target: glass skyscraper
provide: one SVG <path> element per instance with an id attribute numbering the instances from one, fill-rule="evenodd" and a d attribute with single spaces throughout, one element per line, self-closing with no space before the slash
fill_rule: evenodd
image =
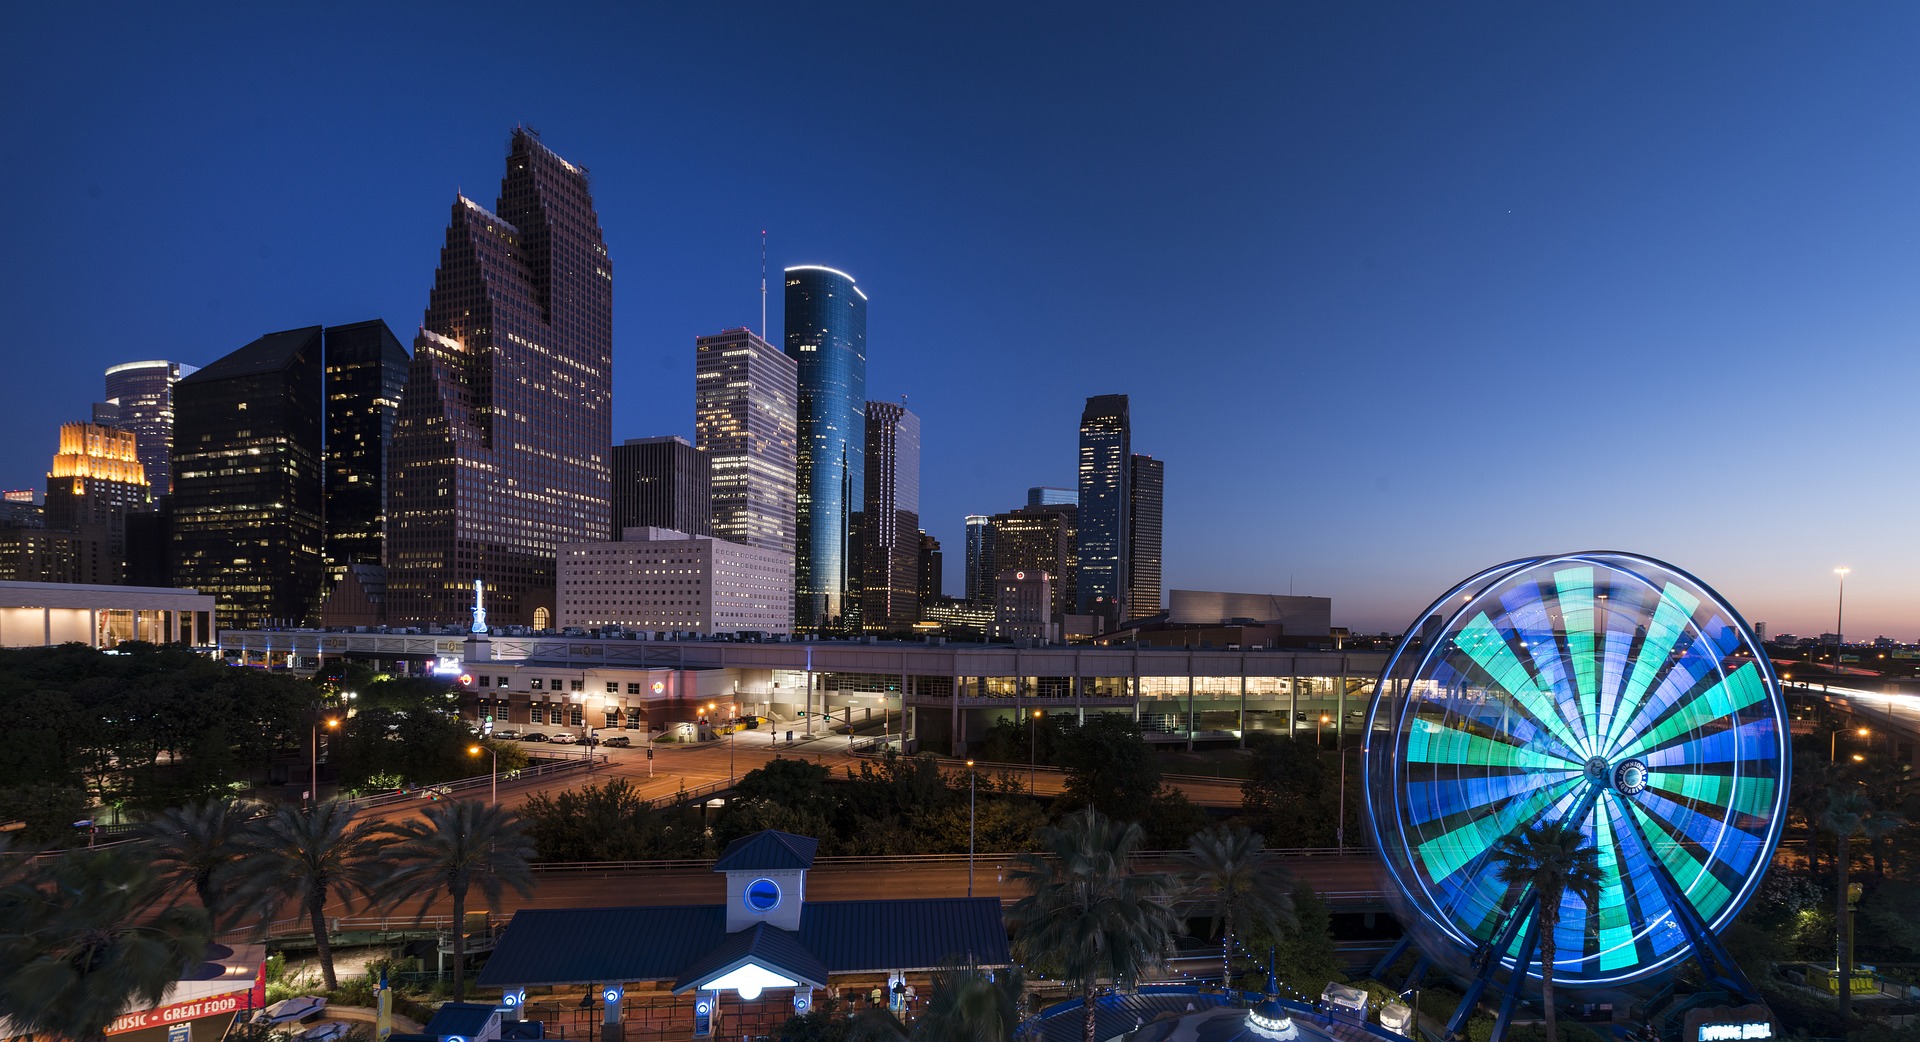
<path id="1" fill-rule="evenodd" d="M 867 298 L 848 274 L 822 266 L 797 266 L 785 270 L 785 352 L 798 363 L 798 411 L 796 577 L 796 630 L 836 630 L 855 607 L 860 577 L 852 567 L 857 536 L 849 515 L 859 511 L 865 499 L 865 443 Z"/>
<path id="2" fill-rule="evenodd" d="M 177 362 L 156 360 L 131 362 L 113 366 L 104 371 L 105 397 L 114 408 L 113 425 L 134 433 L 139 458 L 155 499 L 167 495 L 171 489 L 171 455 L 174 418 L 173 387 L 179 380 L 196 372 L 197 367 Z"/>
<path id="3" fill-rule="evenodd" d="M 498 625 L 553 625 L 556 552 L 562 544 L 605 540 L 611 526 L 611 265 L 592 200 L 587 171 L 552 152 L 529 129 L 513 132 L 496 210 L 457 195 L 409 372 L 390 455 L 387 609 L 392 623 L 455 622 L 468 618 L 475 578 L 485 582 L 487 614 Z"/>
<path id="4" fill-rule="evenodd" d="M 1086 402 L 1080 427 L 1078 477 L 1078 560 L 1077 613 L 1103 616 L 1110 623 L 1125 619 L 1125 598 L 1129 587 L 1128 577 L 1131 498 L 1131 457 L 1129 399 L 1125 394 L 1092 396 Z"/>
<path id="5" fill-rule="evenodd" d="M 920 418 L 897 402 L 868 402 L 866 416 L 866 498 L 862 514 L 862 597 L 862 628 L 875 632 L 905 631 L 919 620 L 920 557 L 919 506 L 921 431 Z"/>
<path id="6" fill-rule="evenodd" d="M 384 565 L 387 504 L 387 459 L 409 362 L 406 351 L 383 320 L 374 320 L 324 329 L 324 390 L 326 401 L 325 483 L 326 567 L 329 587 L 344 577 L 348 564 Z"/>
<path id="7" fill-rule="evenodd" d="M 990 517 L 985 515 L 968 515 L 965 520 L 964 573 L 964 599 L 974 605 L 990 605 L 994 598 L 994 578 L 997 573 L 993 562 L 993 529 Z"/>

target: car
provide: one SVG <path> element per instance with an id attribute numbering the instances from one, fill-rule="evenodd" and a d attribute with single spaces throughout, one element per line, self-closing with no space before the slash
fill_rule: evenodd
<path id="1" fill-rule="evenodd" d="M 492 732 L 490 736 L 493 739 L 506 741 L 519 740 L 522 736 L 522 732 L 516 729 L 505 729 Z"/>
<path id="2" fill-rule="evenodd" d="M 579 736 L 571 732 L 560 732 L 551 736 L 549 741 L 555 744 L 576 744 L 580 741 Z"/>
<path id="3" fill-rule="evenodd" d="M 623 735 L 617 735 L 605 739 L 604 741 L 607 746 L 612 747 L 626 748 L 631 746 L 631 737 Z"/>
<path id="4" fill-rule="evenodd" d="M 521 740 L 525 742 L 531 742 L 544 743 L 549 741 L 548 735 L 538 732 L 528 732 Z"/>

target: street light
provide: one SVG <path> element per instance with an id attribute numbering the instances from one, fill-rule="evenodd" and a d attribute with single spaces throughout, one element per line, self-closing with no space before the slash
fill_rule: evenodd
<path id="1" fill-rule="evenodd" d="M 1836 727 L 1830 736 L 1830 762 L 1837 762 L 1837 736 L 1840 729 Z M 1866 727 L 1858 727 L 1855 732 L 1858 737 L 1865 738 L 1870 735 L 1870 729 Z M 1861 760 L 1860 756 L 1854 756 L 1855 760 Z"/>
<path id="2" fill-rule="evenodd" d="M 1043 716 L 1043 711 L 1037 709 L 1032 712 L 1030 720 L 1030 768 L 1029 787 L 1030 795 L 1037 795 L 1035 780 L 1037 757 L 1037 721 Z"/>
<path id="3" fill-rule="evenodd" d="M 1836 616 L 1835 646 L 1833 668 L 1833 675 L 1836 681 L 1840 674 L 1840 657 L 1844 641 L 1843 630 L 1844 596 L 1844 585 L 1846 576 L 1850 571 L 1850 567 L 1843 566 L 1834 568 L 1834 572 L 1839 578 L 1839 583 Z"/>
<path id="4" fill-rule="evenodd" d="M 308 807 L 312 808 L 318 801 L 317 772 L 317 756 L 318 734 L 320 726 L 320 721 L 317 717 L 313 724 L 310 761 L 310 786 Z M 325 718 L 325 726 L 330 729 L 337 729 L 340 723 L 337 718 Z"/>
<path id="5" fill-rule="evenodd" d="M 976 823 L 975 781 L 974 760 L 970 759 L 965 762 L 969 772 L 969 851 L 968 874 L 968 897 L 973 897 Z"/>
<path id="6" fill-rule="evenodd" d="M 497 750 L 489 744 L 486 746 L 476 745 L 469 747 L 469 755 L 478 756 L 483 750 L 492 756 L 492 770 L 491 779 L 492 793 L 491 802 L 497 806 L 498 800 L 497 782 L 498 778 L 498 755 Z"/>
<path id="7" fill-rule="evenodd" d="M 1319 716 L 1318 727 L 1316 733 L 1316 743 L 1317 747 L 1323 747 L 1324 730 L 1325 725 L 1330 721 L 1330 717 L 1324 713 Z"/>

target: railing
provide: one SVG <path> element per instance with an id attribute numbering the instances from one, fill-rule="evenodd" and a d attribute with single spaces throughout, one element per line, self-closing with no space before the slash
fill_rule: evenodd
<path id="1" fill-rule="evenodd" d="M 823 856 L 814 858 L 813 866 L 852 865 L 875 867 L 927 865 L 931 864 L 964 865 L 971 859 L 981 862 L 1010 859 L 1020 856 L 1020 852 L 979 852 L 975 854 L 859 855 Z M 535 872 L 619 872 L 711 869 L 715 859 L 661 859 L 645 860 L 592 862 L 555 862 L 532 865 Z M 1365 853 L 1351 849 L 1344 852 L 1337 848 L 1317 847 L 1313 848 L 1269 849 L 1265 852 L 1276 859 L 1324 856 L 1352 856 Z M 1182 856 L 1183 851 L 1146 851 L 1134 855 L 1139 861 L 1167 861 Z"/>
<path id="2" fill-rule="evenodd" d="M 1037 763 L 1022 764 L 1018 763 L 975 760 L 974 769 L 981 774 L 1014 772 L 1025 773 L 1037 771 Z M 1218 776 L 1165 773 L 1160 776 L 1165 781 L 1180 782 L 1229 784 L 1243 783 L 1246 779 Z M 850 742 L 846 750 L 850 755 L 873 756 L 872 747 L 884 740 L 896 745 L 900 740 L 898 734 L 889 738 L 885 736 L 877 736 Z M 940 765 L 962 768 L 966 765 L 964 759 L 933 754 Z M 1060 773 L 1062 769 L 1050 764 L 1047 769 L 1051 773 Z"/>
<path id="3" fill-rule="evenodd" d="M 357 798 L 345 801 L 348 807 L 357 810 L 384 806 L 490 786 L 494 780 L 494 774 L 488 773 L 449 782 L 420 786 L 410 790 L 396 790 Z M 561 760 L 500 774 L 499 781 L 510 782 L 583 769 L 591 762 L 582 757 Z"/>

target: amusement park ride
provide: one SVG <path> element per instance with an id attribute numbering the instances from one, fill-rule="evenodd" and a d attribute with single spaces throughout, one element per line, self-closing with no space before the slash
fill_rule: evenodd
<path id="1" fill-rule="evenodd" d="M 1475 575 L 1440 597 L 1411 629 L 1383 673 L 1367 722 L 1364 761 L 1369 825 L 1389 878 L 1388 895 L 1408 933 L 1375 974 L 1381 977 L 1411 948 L 1418 953 L 1409 986 L 1437 967 L 1468 983 L 1447 1028 L 1456 1037 L 1489 988 L 1503 988 L 1492 1042 L 1501 1042 L 1522 993 L 1550 972 L 1556 991 L 1586 995 L 1626 995 L 1673 977 L 1689 957 L 1699 965 L 1708 989 L 1726 993 L 1730 1002 L 1761 1003 L 1754 987 L 1716 938 L 1755 891 L 1780 838 L 1790 777 L 1789 730 L 1780 688 L 1761 645 L 1741 617 L 1706 585 L 1669 564 L 1622 552 L 1590 552 L 1509 562 Z M 1600 900 L 1591 908 L 1574 892 L 1560 894 L 1552 966 L 1540 965 L 1540 895 L 1527 885 L 1502 883 L 1493 854 L 1499 840 L 1545 822 L 1577 826 L 1598 856 Z"/>

